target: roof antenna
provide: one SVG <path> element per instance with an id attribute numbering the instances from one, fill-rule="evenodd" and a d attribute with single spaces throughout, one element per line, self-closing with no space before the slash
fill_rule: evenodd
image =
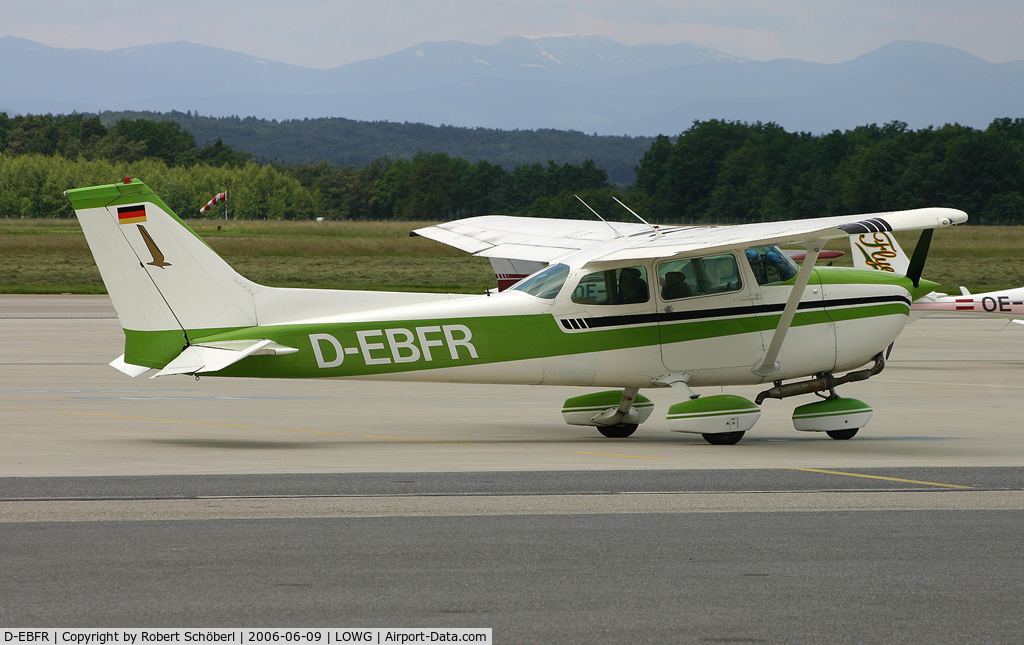
<path id="1" fill-rule="evenodd" d="M 612 229 L 615 234 L 616 239 L 623 236 L 612 224 L 608 222 L 602 217 L 581 198 L 577 194 L 575 196 L 578 200 L 599 219 L 606 224 Z"/>
<path id="2" fill-rule="evenodd" d="M 615 201 L 622 206 L 644 224 L 651 228 L 655 233 L 659 237 L 663 235 L 661 231 L 656 227 L 652 225 L 641 217 L 634 211 L 614 196 L 612 197 Z"/>

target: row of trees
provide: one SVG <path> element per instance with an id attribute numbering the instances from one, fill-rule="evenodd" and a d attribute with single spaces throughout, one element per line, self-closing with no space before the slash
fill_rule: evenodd
<path id="1" fill-rule="evenodd" d="M 410 159 L 379 158 L 360 168 L 328 164 L 258 164 L 251 155 L 234 151 L 219 140 L 200 149 L 191 134 L 172 121 L 122 120 L 108 128 L 95 116 L 21 116 L 12 118 L 0 113 L 0 217 L 70 217 L 74 215 L 62 194 L 66 189 L 116 181 L 125 176 L 142 178 L 178 213 L 192 218 L 212 195 L 227 189 L 230 210 L 237 218 L 306 219 L 310 218 L 435 220 L 503 212 L 529 214 L 534 202 L 568 192 L 608 189 L 607 174 L 590 160 L 580 165 L 550 163 L 523 165 L 509 171 L 483 160 L 474 163 L 442 153 L 418 153 Z M 223 212 L 217 208 L 206 215 L 217 218 Z"/>
<path id="2" fill-rule="evenodd" d="M 178 213 L 191 217 L 215 193 L 228 189 L 231 211 L 236 217 L 292 219 L 312 218 L 437 220 L 497 213 L 552 217 L 593 217 L 574 196 L 578 194 L 606 217 L 626 214 L 611 198 L 617 196 L 654 221 L 735 223 L 877 212 L 931 206 L 951 206 L 969 212 L 972 223 L 1015 224 L 1024 219 L 1024 119 L 998 119 L 983 131 L 954 124 L 914 131 L 898 122 L 824 134 L 790 133 L 775 124 L 713 121 L 697 122 L 676 138 L 657 137 L 636 168 L 636 184 L 622 195 L 609 185 L 607 174 L 593 162 L 526 164 L 507 170 L 484 159 L 474 162 L 442 152 L 421 152 L 409 158 L 380 157 L 359 167 L 353 165 L 258 163 L 249 155 L 232 150 L 221 141 L 199 148 L 191 134 L 172 121 L 123 120 L 107 128 L 95 116 L 0 117 L 0 217 L 72 216 L 62 192 L 69 188 L 112 182 L 127 174 L 147 181 Z"/>
<path id="3" fill-rule="evenodd" d="M 901 122 L 869 126 L 817 136 L 806 133 L 790 133 L 775 124 L 716 121 L 697 122 L 675 140 L 659 136 L 640 162 L 632 198 L 656 220 L 694 222 L 741 222 L 791 219 L 855 213 L 869 213 L 932 206 L 955 207 L 970 213 L 972 223 L 1024 224 L 1024 118 L 994 120 L 985 131 L 954 124 L 914 131 Z"/>
<path id="4" fill-rule="evenodd" d="M 281 172 L 298 180 L 309 190 L 325 217 L 344 219 L 382 219 L 433 220 L 503 213 L 542 215 L 538 208 L 551 210 L 543 202 L 567 193 L 609 191 L 606 173 L 589 160 L 580 165 L 554 163 L 522 165 L 509 171 L 486 161 L 471 162 L 442 153 L 418 153 L 411 159 L 379 158 L 361 168 L 333 166 L 325 162 L 309 165 L 274 165 Z"/>
<path id="5" fill-rule="evenodd" d="M 309 219 L 320 215 L 313 196 L 296 180 L 271 167 L 250 163 L 239 167 L 198 164 L 170 167 L 162 160 L 150 158 L 132 162 L 111 162 L 104 160 L 68 159 L 63 157 L 35 154 L 16 156 L 0 152 L 0 217 L 46 218 L 47 217 L 74 217 L 69 200 L 62 194 L 67 189 L 113 183 L 126 176 L 143 179 L 180 216 L 188 218 L 200 217 L 198 209 L 227 186 L 230 190 L 230 211 L 232 217 L 268 219 Z M 212 209 L 206 217 L 223 217 L 223 209 Z"/>
<path id="6" fill-rule="evenodd" d="M 179 216 L 201 217 L 197 210 L 219 191 L 228 190 L 231 217 L 251 219 L 376 219 L 435 220 L 514 211 L 527 215 L 575 217 L 583 207 L 574 199 L 565 199 L 577 193 L 606 206 L 610 200 L 604 173 L 590 164 L 579 166 L 550 164 L 523 166 L 509 172 L 483 161 L 474 164 L 439 153 L 418 155 L 411 160 L 379 159 L 361 169 L 323 164 L 296 166 L 260 165 L 252 162 L 239 166 L 200 163 L 170 166 L 158 158 L 116 162 L 31 154 L 15 156 L 0 152 L 0 217 L 74 217 L 64 191 L 72 188 L 116 182 L 125 175 L 143 179 Z M 207 212 L 206 218 L 224 217 L 222 207 Z"/>
<path id="7" fill-rule="evenodd" d="M 192 134 L 173 121 L 155 121 L 144 119 L 121 119 L 110 127 L 105 126 L 100 117 L 81 114 L 63 115 L 21 115 L 11 118 L 5 113 L 0 113 L 0 152 L 15 156 L 34 154 L 49 156 L 58 155 L 69 159 L 106 160 L 114 163 L 133 162 L 148 158 L 161 160 L 170 167 L 195 165 L 201 163 L 219 166 L 228 165 L 237 167 L 256 160 L 253 155 L 234 151 L 220 139 L 199 148 Z"/>

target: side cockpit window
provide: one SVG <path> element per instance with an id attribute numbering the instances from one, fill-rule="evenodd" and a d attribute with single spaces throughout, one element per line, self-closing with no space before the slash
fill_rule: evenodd
<path id="1" fill-rule="evenodd" d="M 662 299 L 668 301 L 682 298 L 735 291 L 743 287 L 736 260 L 732 253 L 701 258 L 664 262 L 658 265 L 658 274 Z"/>
<path id="2" fill-rule="evenodd" d="M 569 275 L 569 266 L 562 264 L 557 264 L 549 267 L 524 279 L 511 287 L 510 290 L 522 291 L 539 298 L 550 300 L 555 298 Z"/>
<path id="3" fill-rule="evenodd" d="M 758 284 L 763 285 L 787 281 L 796 276 L 800 267 L 785 253 L 776 246 L 762 246 L 746 249 L 745 254 Z"/>
<path id="4" fill-rule="evenodd" d="M 601 271 L 588 274 L 583 277 L 573 291 L 572 302 L 579 304 L 596 305 L 611 305 L 644 303 L 650 301 L 647 270 L 642 265 Z"/>

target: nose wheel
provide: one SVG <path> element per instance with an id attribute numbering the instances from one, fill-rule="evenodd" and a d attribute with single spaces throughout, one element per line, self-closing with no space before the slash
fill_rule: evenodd
<path id="1" fill-rule="evenodd" d="M 613 426 L 596 426 L 600 433 L 606 437 L 613 438 L 623 438 L 631 436 L 635 432 L 638 427 L 638 424 L 620 424 Z"/>
<path id="2" fill-rule="evenodd" d="M 833 439 L 838 440 L 848 440 L 854 437 L 860 428 L 855 428 L 853 429 L 849 429 L 826 431 L 826 434 Z"/>
<path id="3" fill-rule="evenodd" d="M 735 432 L 715 433 L 703 433 L 702 436 L 707 442 L 713 445 L 733 445 L 739 442 L 745 434 L 745 431 L 733 431 Z"/>

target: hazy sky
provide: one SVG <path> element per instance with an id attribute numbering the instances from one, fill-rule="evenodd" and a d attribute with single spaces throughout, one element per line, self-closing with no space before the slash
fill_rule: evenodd
<path id="1" fill-rule="evenodd" d="M 1024 10 L 1021 0 L 649 0 L 629 4 L 620 0 L 504 0 L 497 2 L 474 0 L 163 0 L 0 0 L 0 34 L 22 37 L 56 47 L 106 50 L 180 40 L 232 50 L 272 60 L 318 68 L 328 68 L 388 54 L 425 41 L 456 40 L 490 45 L 512 35 L 591 34 L 607 35 L 625 44 L 689 42 L 753 60 L 787 57 L 826 63 L 846 61 L 896 40 L 930 41 L 956 47 L 993 62 L 1024 60 Z"/>

